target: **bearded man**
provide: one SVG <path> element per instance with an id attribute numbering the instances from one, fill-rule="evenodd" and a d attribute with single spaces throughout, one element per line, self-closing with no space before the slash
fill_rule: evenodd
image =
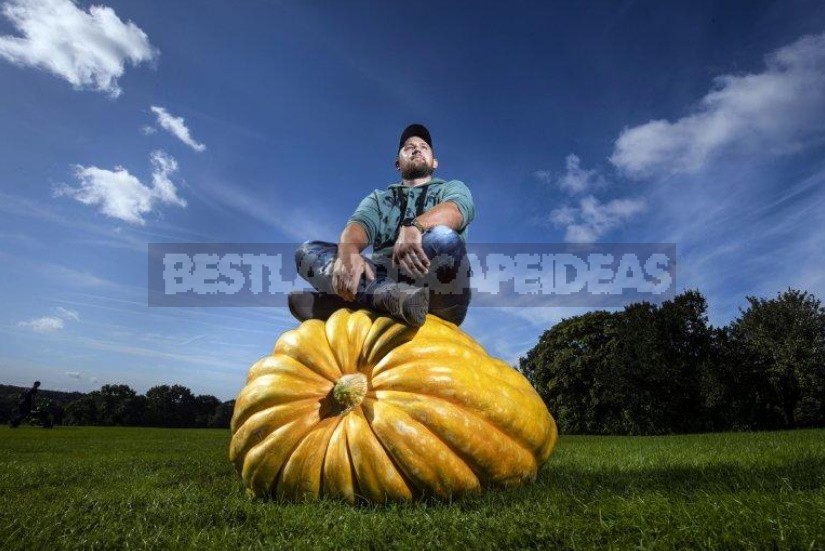
<path id="1" fill-rule="evenodd" d="M 368 308 L 415 327 L 422 326 L 428 312 L 458 325 L 464 321 L 471 296 L 469 269 L 466 260 L 467 227 L 476 215 L 470 190 L 459 180 L 447 181 L 431 177 L 439 164 L 434 155 L 430 132 L 422 124 L 411 124 L 401 133 L 395 164 L 402 182 L 390 184 L 386 190 L 376 190 L 363 199 L 344 228 L 337 244 L 319 241 L 304 242 L 295 253 L 298 272 L 316 291 L 291 293 L 289 297 L 290 312 L 301 321 L 312 318 L 325 320 L 339 308 Z M 374 249 L 371 257 L 362 254 L 370 245 Z"/>

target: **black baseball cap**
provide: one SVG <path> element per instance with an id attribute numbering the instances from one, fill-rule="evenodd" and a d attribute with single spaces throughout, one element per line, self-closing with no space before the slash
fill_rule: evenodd
<path id="1" fill-rule="evenodd" d="M 425 126 L 415 123 L 417 124 L 411 124 L 405 128 L 400 137 L 399 145 L 398 149 L 400 150 L 403 146 L 407 139 L 414 136 L 423 139 L 432 149 L 432 141 L 431 136 L 428 130 Z"/>

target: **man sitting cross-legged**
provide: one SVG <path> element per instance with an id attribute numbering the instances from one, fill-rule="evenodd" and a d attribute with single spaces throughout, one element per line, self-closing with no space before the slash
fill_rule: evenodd
<path id="1" fill-rule="evenodd" d="M 423 125 L 412 124 L 403 131 L 395 164 L 403 179 L 384 190 L 376 190 L 362 201 L 342 232 L 338 244 L 318 241 L 307 241 L 296 250 L 296 264 L 300 275 L 315 287 L 315 291 L 291 293 L 289 297 L 290 312 L 301 321 L 312 318 L 326 319 L 339 308 L 363 307 L 385 314 L 413 326 L 423 325 L 427 312 L 459 325 L 465 318 L 471 295 L 465 243 L 468 226 L 476 214 L 470 190 L 460 180 L 445 181 L 431 177 L 439 163 L 433 153 L 431 135 Z M 369 258 L 361 253 L 371 244 L 374 252 Z"/>

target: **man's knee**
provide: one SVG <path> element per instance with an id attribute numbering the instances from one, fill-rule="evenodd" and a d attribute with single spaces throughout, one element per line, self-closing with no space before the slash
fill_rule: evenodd
<path id="1" fill-rule="evenodd" d="M 454 257 L 466 255 L 466 247 L 463 240 L 457 232 L 445 225 L 438 225 L 431 228 L 425 232 L 422 238 L 422 243 L 426 254 L 431 258 L 440 254 L 446 254 Z"/>
<path id="2" fill-rule="evenodd" d="M 300 269 L 303 259 L 307 253 L 314 242 L 312 241 L 304 241 L 296 250 L 294 256 L 296 268 L 300 274 Z"/>
<path id="3" fill-rule="evenodd" d="M 312 266 L 316 264 L 321 257 L 326 257 L 330 255 L 334 255 L 337 245 L 333 243 L 314 240 L 303 242 L 296 250 L 294 255 L 296 268 L 299 274 L 305 274 Z"/>

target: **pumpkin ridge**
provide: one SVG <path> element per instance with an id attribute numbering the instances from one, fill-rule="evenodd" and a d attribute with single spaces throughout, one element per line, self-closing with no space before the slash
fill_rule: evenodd
<path id="1" fill-rule="evenodd" d="M 365 410 L 364 415 L 367 422 L 367 425 L 375 438 L 384 450 L 390 462 L 396 470 L 413 495 L 416 497 L 421 494 L 421 490 L 400 466 L 390 451 L 385 445 L 378 434 L 374 430 L 370 417 Z M 374 399 L 369 399 L 372 401 L 377 401 Z M 365 396 L 365 402 L 367 399 Z"/>
<path id="2" fill-rule="evenodd" d="M 317 388 L 317 392 L 326 392 L 331 388 L 334 383 L 324 378 L 318 377 L 316 378 L 308 377 L 286 370 L 282 370 L 278 369 L 268 373 L 264 373 L 254 378 L 247 386 L 254 388 L 257 386 L 267 386 L 267 383 L 261 381 L 261 379 L 270 378 L 286 378 L 291 379 L 296 383 L 300 383 Z"/>
<path id="3" fill-rule="evenodd" d="M 430 338 L 423 338 L 424 342 L 412 340 L 403 343 L 386 355 L 373 367 L 372 376 L 375 377 L 393 369 L 405 365 L 407 361 L 397 361 L 394 365 L 386 366 L 386 363 L 392 362 L 394 358 L 393 355 L 401 355 L 408 352 L 410 348 L 414 349 L 423 345 L 440 344 L 448 345 L 451 347 L 461 347 L 462 349 L 473 350 L 463 345 L 463 343 L 458 343 L 445 338 L 434 337 Z M 416 361 L 423 360 L 419 356 Z"/>
<path id="4" fill-rule="evenodd" d="M 274 479 L 273 487 L 269 491 L 274 495 L 279 495 L 285 497 L 290 497 L 282 491 L 284 482 L 284 474 L 291 461 L 301 447 L 305 443 L 312 433 L 320 428 L 326 432 L 322 435 L 327 445 L 334 429 L 341 418 L 336 419 L 331 417 L 323 418 L 300 438 L 295 446 L 287 455 L 278 473 Z M 321 471 L 319 477 L 319 492 L 320 488 L 321 478 L 323 474 L 323 458 L 321 464 Z M 333 426 L 323 427 L 324 424 Z"/>
<path id="5" fill-rule="evenodd" d="M 485 426 L 486 430 L 493 431 L 504 439 L 508 440 L 532 457 L 533 453 L 530 448 L 523 442 L 507 433 L 488 419 L 482 416 L 462 405 L 446 398 L 438 396 L 423 395 L 429 400 L 436 402 L 440 401 L 450 405 L 461 411 L 463 415 L 472 418 Z M 385 405 L 394 407 L 403 411 L 409 416 L 423 425 L 437 437 L 443 441 L 443 438 L 424 421 L 419 419 L 399 404 L 394 403 L 391 396 L 378 397 Z M 421 394 L 406 391 L 394 390 L 377 392 L 388 393 L 408 395 L 414 397 L 421 397 Z M 472 469 L 472 456 L 469 461 L 464 458 L 466 454 L 459 450 L 453 449 L 454 453 L 460 457 L 468 464 L 476 475 L 479 476 L 475 469 Z M 445 440 L 445 445 L 449 445 Z"/>
<path id="6" fill-rule="evenodd" d="M 271 355 L 281 354 L 290 357 L 325 379 L 333 383 L 342 375 L 338 363 L 326 337 L 326 327 L 323 321 L 311 319 L 306 321 L 298 328 L 287 331 L 280 336 L 274 346 Z M 326 349 L 319 345 L 320 341 L 326 344 Z M 318 338 L 319 334 L 323 335 L 323 339 Z"/>
<path id="7" fill-rule="evenodd" d="M 309 376 L 303 374 L 276 368 L 270 372 L 266 372 L 255 376 L 250 382 L 255 382 L 260 378 L 274 375 L 288 377 L 318 386 L 327 385 L 331 382 L 330 381 L 307 368 L 306 370 L 313 374 Z M 296 361 L 288 356 L 284 356 L 292 361 Z"/>
<path id="8" fill-rule="evenodd" d="M 275 489 L 277 486 L 284 468 L 300 445 L 311 431 L 314 430 L 318 423 L 313 424 L 296 439 L 294 444 L 291 448 L 285 455 L 283 460 L 277 472 L 268 486 L 267 491 L 272 496 L 276 495 Z"/>
<path id="9" fill-rule="evenodd" d="M 503 373 L 510 373 L 518 377 L 504 375 L 504 383 L 515 389 L 520 391 L 526 397 L 532 399 L 537 398 L 543 402 L 540 395 L 534 387 L 518 369 L 497 358 L 490 357 L 490 365 L 495 367 L 496 372 Z"/>
<path id="10" fill-rule="evenodd" d="M 273 486 L 277 480 L 277 471 L 268 483 L 264 480 L 258 480 L 258 476 L 262 469 L 268 466 L 266 461 L 259 461 L 255 467 L 244 476 L 250 486 L 254 489 L 263 486 L 265 487 L 264 493 L 270 494 Z M 289 456 L 297 445 L 316 424 L 308 421 L 306 426 L 301 429 L 294 438 L 294 443 L 285 457 Z M 263 446 L 269 447 L 273 445 L 273 442 L 276 438 L 277 431 L 273 431 L 266 439 L 253 449 Z M 301 415 L 291 422 L 280 427 L 287 427 L 300 421 Z M 244 460 L 244 466 L 246 466 L 246 460 L 250 455 L 248 452 Z M 278 473 L 283 466 L 283 462 L 278 467 Z"/>
<path id="11" fill-rule="evenodd" d="M 447 399 L 463 409 L 481 412 L 470 397 L 465 400 L 457 398 L 450 399 L 444 394 L 434 393 L 443 387 L 433 385 L 432 388 L 411 390 L 405 388 L 411 386 L 419 388 L 422 384 L 409 374 L 409 371 L 421 376 L 438 365 L 428 365 L 424 367 L 413 365 L 407 365 L 399 368 L 407 371 L 407 373 L 394 370 L 394 378 L 384 377 L 392 372 L 385 372 L 376 377 L 376 379 L 384 378 L 390 380 L 373 380 L 373 384 L 376 391 L 387 390 L 408 392 L 430 398 L 435 397 Z M 522 430 L 526 432 L 530 433 L 530 423 L 524 422 L 520 431 L 517 425 L 507 426 L 498 423 L 506 423 L 507 418 L 498 419 L 490 418 L 489 422 L 514 439 L 518 440 L 531 450 L 535 447 L 530 441 L 529 434 L 522 434 Z M 467 389 L 466 396 L 478 398 L 484 397 L 483 402 L 489 405 L 494 405 L 500 398 L 500 392 L 493 398 L 492 390 L 486 393 L 470 392 L 467 380 L 460 385 L 455 385 Z M 478 384 L 472 384 L 479 389 L 490 389 L 495 388 L 489 381 L 490 377 L 482 371 L 474 372 L 465 370 L 469 373 L 474 373 Z M 516 400 L 508 400 L 504 403 L 510 405 L 520 404 L 524 408 L 531 408 L 531 405 L 537 405 L 534 400 L 525 400 L 520 402 Z M 447 364 L 446 369 L 452 369 Z M 541 401 L 542 407 L 546 408 Z"/>
<path id="12" fill-rule="evenodd" d="M 355 471 L 358 488 L 361 493 L 360 497 L 367 501 L 394 501 L 400 498 L 406 499 L 413 498 L 415 486 L 410 486 L 396 466 L 387 450 L 372 429 L 369 422 L 364 413 L 361 405 L 349 416 L 347 430 L 347 442 Z M 358 461 L 364 466 L 363 473 L 358 469 L 352 447 L 361 443 L 364 447 L 360 454 L 361 459 L 371 459 L 367 461 Z M 380 471 L 378 462 L 383 459 L 393 471 Z M 382 484 L 382 482 L 389 482 L 396 477 L 400 483 L 400 487 L 393 488 L 389 485 Z M 354 430 L 354 424 L 362 424 L 362 430 L 350 435 L 350 429 Z M 378 495 L 367 495 L 370 491 L 370 487 L 379 493 L 383 499 L 378 499 Z M 355 435 L 360 440 L 352 440 Z M 365 479 L 361 480 L 360 474 L 364 475 Z M 370 481 L 370 475 L 374 475 L 374 479 Z"/>
<path id="13" fill-rule="evenodd" d="M 357 500 L 359 498 L 368 502 L 366 496 L 362 496 L 354 460 L 350 449 L 350 445 L 349 441 L 350 437 L 345 424 L 344 428 L 345 438 L 345 448 L 347 460 L 347 463 L 350 469 L 350 474 L 352 483 L 353 501 Z"/>
<path id="14" fill-rule="evenodd" d="M 269 396 L 264 393 L 255 399 L 255 391 L 260 390 L 255 385 L 263 386 L 262 378 L 266 377 L 283 376 L 288 374 L 268 374 L 256 379 L 256 383 L 247 386 L 240 392 L 236 401 L 235 409 L 231 423 L 231 426 L 239 426 L 246 422 L 252 415 L 263 409 L 267 409 L 279 405 L 313 399 L 323 399 L 329 391 L 318 391 L 314 389 L 310 389 L 300 393 L 297 393 L 290 397 L 283 395 Z"/>
<path id="15" fill-rule="evenodd" d="M 288 355 L 280 353 L 275 354 L 269 354 L 258 359 L 252 366 L 249 371 L 247 379 L 248 384 L 263 376 L 281 373 L 287 374 L 317 384 L 324 384 L 329 383 L 329 380 Z"/>
<path id="16" fill-rule="evenodd" d="M 355 501 L 362 500 L 360 501 L 370 502 L 369 497 L 361 493 L 362 491 L 360 487 L 358 473 L 353 455 L 351 449 L 350 436 L 348 427 L 345 423 L 345 439 L 347 456 L 347 460 L 350 467 L 352 484 L 353 486 L 353 498 Z M 347 416 L 341 416 L 344 418 Z"/>
<path id="17" fill-rule="evenodd" d="M 372 347 L 369 352 L 366 359 L 367 365 L 371 366 L 370 373 L 375 367 L 387 354 L 402 345 L 413 340 L 419 329 L 395 322 L 394 324 L 387 327 L 378 335 L 372 343 Z"/>
<path id="18" fill-rule="evenodd" d="M 510 381 L 495 374 L 501 370 L 498 367 L 488 368 L 481 367 L 479 370 L 500 384 L 506 385 L 516 391 L 528 397 L 528 393 L 525 390 L 515 385 Z M 465 353 L 476 356 L 472 360 L 476 360 L 472 369 L 479 368 L 479 366 L 488 365 L 489 359 L 484 351 L 467 346 L 463 343 L 459 343 Z M 376 377 L 392 370 L 407 365 L 406 361 L 402 362 L 400 361 L 394 365 L 387 367 L 383 367 L 383 360 L 373 368 L 373 376 Z M 436 337 L 426 339 L 426 345 L 439 344 L 448 345 L 453 351 L 457 347 L 456 343 L 446 338 Z M 407 352 L 401 348 L 410 343 L 404 343 L 392 351 L 401 350 Z M 424 360 L 419 357 L 415 359 L 416 363 Z M 508 364 L 507 368 L 512 369 Z"/>
<path id="19" fill-rule="evenodd" d="M 332 433 L 325 452 L 322 474 L 323 484 L 319 490 L 320 495 L 343 498 L 349 503 L 353 503 L 357 492 L 354 469 L 347 444 L 347 437 L 346 424 L 342 422 L 345 416 L 339 416 L 339 421 Z M 341 481 L 335 479 L 335 474 L 345 470 L 349 473 L 349 477 L 345 482 L 344 487 L 336 484 Z M 333 449 L 338 452 L 338 456 L 330 455 Z"/>
<path id="20" fill-rule="evenodd" d="M 466 405 L 459 401 L 453 398 L 445 396 L 440 396 L 404 390 L 399 390 L 391 388 L 386 388 L 382 389 L 378 389 L 372 390 L 366 395 L 376 400 L 381 400 L 379 393 L 387 392 L 402 393 L 418 396 L 423 396 L 429 399 L 440 399 L 462 409 L 466 409 Z M 438 364 L 434 364 L 434 366 L 438 366 Z M 370 396 L 371 393 L 374 396 Z"/>
<path id="21" fill-rule="evenodd" d="M 457 451 L 449 444 L 431 430 L 427 426 L 411 416 L 405 411 L 386 401 L 381 401 L 381 407 L 394 410 L 419 427 L 419 430 L 425 432 L 446 449 L 450 453 L 452 453 L 457 462 L 462 465 L 472 474 L 476 481 L 476 488 L 480 488 L 481 482 L 476 474 Z M 419 495 L 426 495 L 429 489 L 427 481 L 419 480 L 419 484 L 415 483 L 416 478 L 406 472 L 403 467 L 397 467 L 405 480 L 410 479 L 414 481 L 412 487 L 417 489 Z M 373 433 L 384 448 L 394 464 L 400 464 L 399 458 L 394 458 L 393 448 L 382 440 L 373 427 L 371 421 L 368 416 L 368 422 Z M 461 493 L 459 490 L 456 494 Z"/>
<path id="22" fill-rule="evenodd" d="M 370 375 L 373 367 L 370 361 L 370 356 L 377 343 L 381 341 L 382 335 L 396 323 L 393 319 L 383 316 L 379 316 L 373 320 L 362 344 L 359 356 L 358 367 L 358 371 Z"/>
<path id="23" fill-rule="evenodd" d="M 348 317 L 347 324 L 347 337 L 348 341 L 353 348 L 350 357 L 354 365 L 354 370 L 362 373 L 365 366 L 365 358 L 364 354 L 365 344 L 370 333 L 377 314 L 368 310 L 361 309 L 354 312 Z"/>
<path id="24" fill-rule="evenodd" d="M 306 399 L 304 405 L 297 402 L 291 403 L 296 409 L 292 414 L 284 418 L 283 422 L 279 425 L 274 427 L 264 435 L 260 434 L 264 431 L 248 431 L 244 428 L 246 421 L 238 426 L 233 433 L 231 441 L 232 445 L 230 459 L 234 463 L 233 455 L 237 459 L 243 460 L 249 452 L 264 441 L 272 432 L 304 415 L 312 412 L 315 408 L 310 407 L 310 405 L 317 402 L 313 399 Z M 254 425 L 257 420 L 263 418 L 272 413 L 272 410 L 279 406 L 276 405 L 253 413 L 247 420 Z M 239 448 L 239 443 L 252 437 L 253 434 L 259 438 L 258 442 L 248 446 L 245 444 Z M 319 405 L 317 409 L 321 409 Z M 242 451 L 234 451 L 239 449 Z"/>
<path id="25" fill-rule="evenodd" d="M 436 339 L 449 339 L 453 342 L 457 342 L 463 345 L 480 351 L 486 355 L 489 355 L 482 345 L 471 336 L 457 326 L 429 313 L 427 319 L 432 318 L 432 322 L 424 325 L 420 333 L 422 338 L 435 340 Z"/>
<path id="26" fill-rule="evenodd" d="M 348 315 L 352 312 L 348 309 L 338 309 L 327 321 L 325 325 L 324 336 L 333 358 L 339 371 L 344 375 L 352 373 L 353 368 L 347 369 L 346 361 L 341 358 L 342 352 L 338 346 L 344 346 L 347 348 L 343 352 L 344 356 L 348 355 L 350 346 L 349 337 L 347 329 L 347 323 Z M 336 345 L 333 341 L 333 337 L 337 337 L 334 331 L 331 331 L 332 327 L 343 333 L 343 337 L 338 337 L 345 342 Z M 343 320 L 337 319 L 346 316 Z"/>
<path id="27" fill-rule="evenodd" d="M 326 461 L 330 445 L 330 442 L 335 431 L 341 423 L 342 416 L 337 416 L 333 426 L 329 429 L 329 433 L 326 439 L 326 443 L 323 447 L 323 456 L 320 463 L 320 468 L 318 492 L 318 497 L 322 496 L 325 482 L 324 468 Z"/>

